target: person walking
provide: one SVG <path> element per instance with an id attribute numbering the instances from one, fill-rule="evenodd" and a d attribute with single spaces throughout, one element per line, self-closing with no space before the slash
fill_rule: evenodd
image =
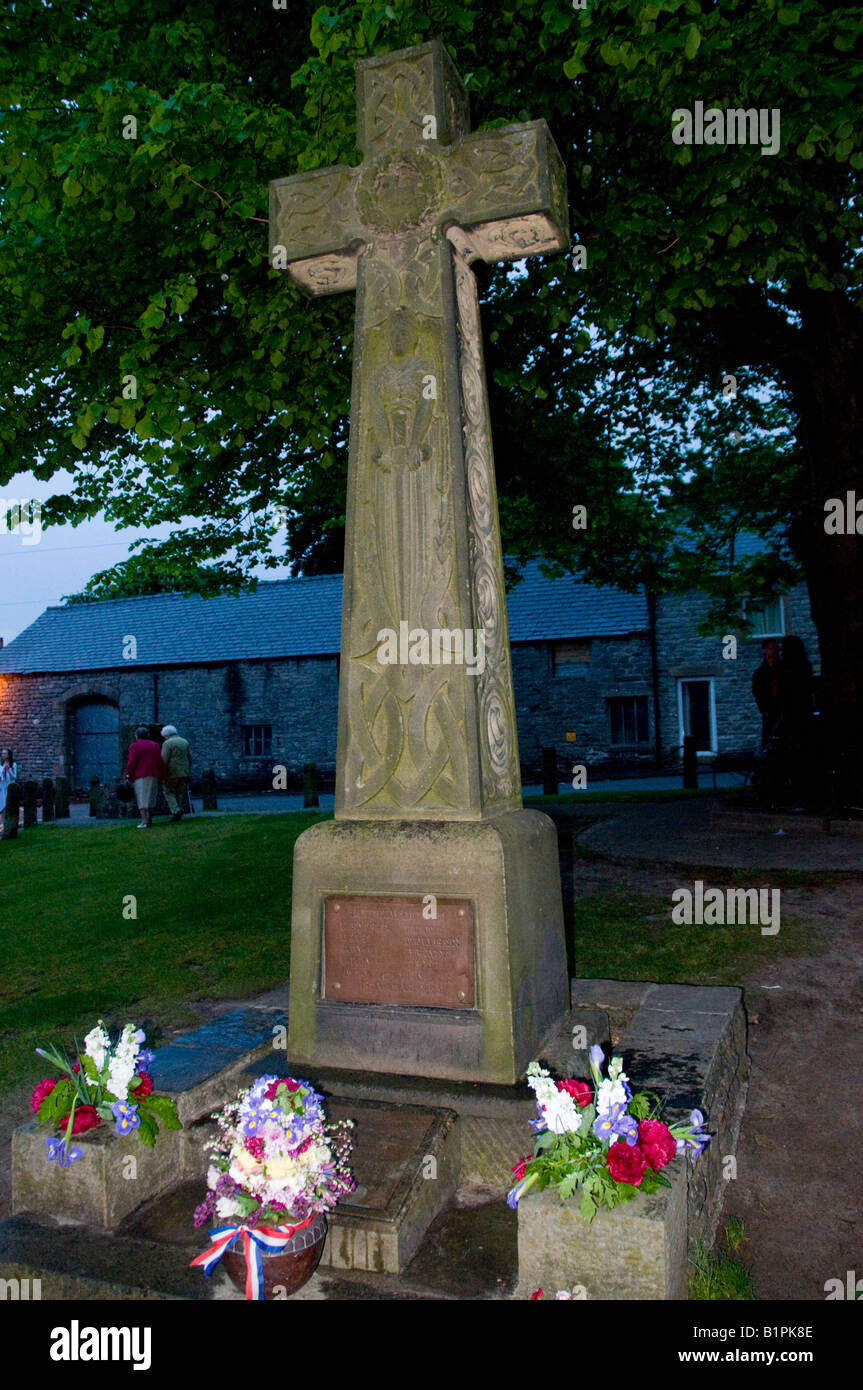
<path id="1" fill-rule="evenodd" d="M 1 748 L 0 753 L 0 832 L 2 832 L 3 822 L 5 812 L 8 786 L 17 780 L 18 769 L 13 757 L 12 750 L 8 748 Z"/>
<path id="2" fill-rule="evenodd" d="M 165 787 L 165 796 L 171 815 L 171 823 L 181 821 L 190 774 L 191 761 L 189 743 L 179 735 L 176 727 L 170 724 L 162 728 L 161 733 L 164 741 L 160 750 L 166 768 Z"/>
<path id="3" fill-rule="evenodd" d="M 140 817 L 137 829 L 151 828 L 151 807 L 155 797 L 157 782 L 165 782 L 166 771 L 159 744 L 150 737 L 149 730 L 146 726 L 139 726 L 136 732 L 136 739 L 130 746 L 124 775 L 125 781 L 133 783 Z"/>

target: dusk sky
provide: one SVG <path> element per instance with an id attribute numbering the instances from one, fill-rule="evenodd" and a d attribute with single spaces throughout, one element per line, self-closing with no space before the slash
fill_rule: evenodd
<path id="1" fill-rule="evenodd" d="M 50 606 L 59 604 L 63 596 L 79 592 L 94 574 L 128 557 L 130 543 L 142 535 L 160 539 L 175 529 L 169 524 L 143 531 L 132 528 L 117 530 L 101 516 L 78 526 L 63 525 L 30 534 L 10 533 L 5 527 L 0 533 L 0 635 L 5 646 Z M 5 505 L 24 498 L 44 501 L 51 495 L 68 490 L 72 480 L 67 473 L 57 473 L 49 481 L 39 481 L 30 473 L 20 473 L 1 490 Z M 261 567 L 256 572 L 261 578 L 276 579 L 287 577 L 287 568 L 267 571 Z"/>

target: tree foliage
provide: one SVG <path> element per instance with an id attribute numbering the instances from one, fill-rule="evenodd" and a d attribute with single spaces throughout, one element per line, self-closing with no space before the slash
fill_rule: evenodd
<path id="1" fill-rule="evenodd" d="M 862 8 L 816 0 L 641 3 L 609 0 L 579 10 L 566 0 L 400 0 L 319 6 L 112 0 L 11 1 L 5 19 L 0 273 L 4 283 L 0 480 L 30 466 L 42 479 L 68 468 L 75 485 L 49 502 L 44 521 L 80 520 L 102 510 L 120 526 L 173 525 L 172 536 L 135 556 L 133 583 L 151 574 L 204 592 L 282 558 L 271 551 L 276 506 L 286 508 L 285 554 L 307 573 L 340 568 L 354 296 L 308 301 L 267 260 L 267 183 L 273 177 L 359 158 L 354 133 L 356 59 L 439 36 L 449 44 L 471 96 L 474 127 L 546 117 L 568 168 L 573 239 L 587 254 L 580 270 L 564 255 L 480 271 L 505 546 L 515 555 L 539 554 L 602 579 L 657 588 L 699 580 L 732 612 L 744 591 L 790 579 L 792 553 L 806 565 L 823 647 L 837 648 L 826 610 L 831 584 L 853 589 L 853 537 L 824 557 L 823 500 L 863 476 L 856 394 L 862 361 L 860 322 L 859 94 L 863 72 Z M 675 145 L 671 112 L 695 103 L 781 112 L 781 150 L 768 156 L 756 145 Z M 770 543 L 750 574 L 738 564 L 740 531 L 759 531 Z M 588 506 L 589 531 L 573 532 L 572 505 Z M 726 375 L 737 377 L 737 399 L 721 396 Z"/>

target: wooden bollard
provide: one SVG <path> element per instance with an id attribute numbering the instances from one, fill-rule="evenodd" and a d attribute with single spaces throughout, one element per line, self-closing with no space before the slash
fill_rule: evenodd
<path id="1" fill-rule="evenodd" d="M 559 789 L 556 749 L 544 747 L 542 751 L 542 773 L 543 795 L 557 796 Z"/>
<path id="2" fill-rule="evenodd" d="M 214 770 L 211 769 L 202 771 L 202 808 L 204 811 L 209 810 L 217 810 L 216 785 L 215 774 Z"/>
<path id="3" fill-rule="evenodd" d="M 304 808 L 314 808 L 319 806 L 316 766 L 314 763 L 306 763 L 303 767 Z"/>
<path id="4" fill-rule="evenodd" d="M 55 779 L 54 788 L 54 811 L 56 819 L 69 818 L 70 813 L 69 806 L 69 782 L 65 776 L 60 775 Z"/>
<path id="5" fill-rule="evenodd" d="M 49 778 L 44 778 L 42 786 L 42 824 L 55 821 L 55 794 L 53 781 Z"/>
<path id="6" fill-rule="evenodd" d="M 17 838 L 19 825 L 19 816 L 22 799 L 22 791 L 19 782 L 11 782 L 7 788 L 6 804 L 3 819 L 3 825 L 2 840 L 10 840 Z"/>
<path id="7" fill-rule="evenodd" d="M 35 827 L 38 822 L 38 785 L 34 780 L 28 779 L 22 783 L 23 825 L 24 829 Z"/>
<path id="8" fill-rule="evenodd" d="M 696 741 L 694 736 L 686 735 L 683 742 L 683 789 L 698 789 L 698 771 Z"/>

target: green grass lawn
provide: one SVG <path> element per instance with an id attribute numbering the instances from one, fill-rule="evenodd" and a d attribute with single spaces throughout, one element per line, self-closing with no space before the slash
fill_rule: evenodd
<path id="1" fill-rule="evenodd" d="M 132 821 L 109 826 L 39 827 L 0 844 L 4 888 L 0 936 L 4 966 L 0 990 L 0 1091 L 38 1079 L 44 1068 L 32 1049 L 46 1040 L 69 1046 L 101 1017 L 111 1029 L 131 1020 L 146 1028 L 150 1042 L 158 1042 L 161 1028 L 195 1025 L 194 1000 L 250 996 L 288 980 L 293 845 L 301 831 L 327 816 L 305 812 L 189 820 L 176 827 L 159 821 L 149 833 L 137 832 Z M 784 920 L 778 937 L 763 937 L 758 927 L 681 927 L 670 923 L 670 900 L 632 891 L 575 895 L 573 935 L 575 971 L 582 976 L 698 983 L 734 983 L 757 963 L 813 947 L 802 924 Z M 735 878 L 720 871 L 703 875 L 716 886 Z M 124 916 L 124 899 L 136 898 L 137 917 Z"/>
<path id="2" fill-rule="evenodd" d="M 177 826 L 158 820 L 150 832 L 137 832 L 133 821 L 110 826 L 39 826 L 0 846 L 0 868 L 4 883 L 0 939 L 4 966 L 0 990 L 0 1091 L 45 1073 L 33 1050 L 42 1041 L 70 1044 L 74 1033 L 80 1038 L 101 1016 L 112 1029 L 130 1020 L 147 1027 L 148 1041 L 158 1039 L 160 1027 L 195 1022 L 191 1000 L 251 995 L 288 979 L 293 845 L 301 831 L 324 818 L 317 812 L 188 820 Z M 137 918 L 124 917 L 124 898 L 136 898 Z"/>
<path id="3" fill-rule="evenodd" d="M 769 965 L 780 956 L 820 949 L 803 922 L 781 914 L 779 933 L 763 936 L 759 925 L 677 925 L 671 921 L 671 898 L 627 892 L 593 893 L 577 897 L 573 906 L 574 971 L 582 977 L 699 984 L 739 984 L 741 977 L 760 964 Z M 703 875 L 711 887 L 734 886 L 734 875 L 720 869 Z"/>

